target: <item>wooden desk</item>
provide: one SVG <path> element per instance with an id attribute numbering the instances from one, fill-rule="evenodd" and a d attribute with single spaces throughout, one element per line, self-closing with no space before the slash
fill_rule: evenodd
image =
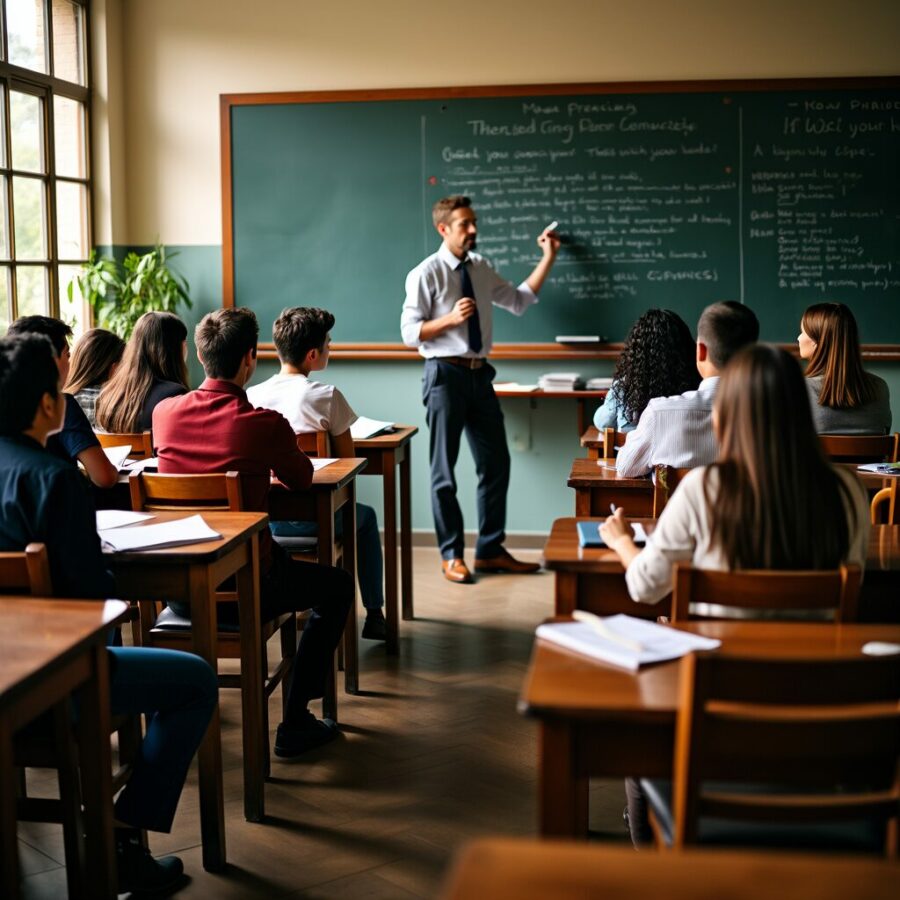
<path id="1" fill-rule="evenodd" d="M 343 646 L 345 677 L 345 690 L 349 693 L 358 693 L 359 685 L 357 612 L 355 595 L 356 575 L 356 536 L 355 477 L 369 464 L 365 458 L 343 458 L 315 471 L 311 487 L 305 491 L 293 491 L 274 480 L 269 495 L 269 514 L 272 521 L 281 520 L 315 521 L 318 529 L 317 547 L 317 563 L 333 567 L 337 561 L 335 530 L 335 516 L 340 511 L 342 532 L 343 566 L 352 576 L 354 587 L 354 599 L 345 626 Z M 336 719 L 337 710 L 325 709 L 325 715 Z"/>
<path id="2" fill-rule="evenodd" d="M 545 900 L 552 897 L 603 900 L 626 897 L 630 900 L 756 900 L 768 896 L 810 900 L 892 900 L 896 895 L 900 870 L 895 862 L 862 857 L 784 853 L 745 852 L 721 850 L 686 850 L 675 853 L 634 852 L 631 848 L 616 848 L 557 841 L 495 838 L 478 840 L 465 848 L 450 873 L 440 896 L 443 900 Z"/>
<path id="3" fill-rule="evenodd" d="M 244 811 L 248 821 L 260 821 L 264 815 L 265 737 L 263 730 L 263 681 L 261 649 L 258 534 L 267 526 L 268 518 L 264 513 L 206 511 L 201 514 L 209 526 L 223 536 L 220 540 L 155 550 L 108 554 L 106 559 L 114 573 L 119 596 L 129 600 L 172 601 L 190 605 L 192 649 L 217 671 L 216 587 L 235 575 L 238 598 L 241 642 L 242 723 L 244 766 Z M 214 872 L 223 869 L 226 862 L 221 748 L 219 711 L 217 705 L 198 753 L 203 867 Z M 155 512 L 150 524 L 185 518 L 184 512 Z"/>
<path id="4" fill-rule="evenodd" d="M 580 517 L 608 515 L 610 503 L 624 507 L 630 518 L 652 516 L 654 486 L 650 477 L 623 477 L 615 470 L 615 460 L 576 458 L 573 462 L 567 483 L 575 492 L 575 514 Z"/>
<path id="5" fill-rule="evenodd" d="M 127 619 L 128 607 L 119 601 L 95 601 L 1 597 L 0 602 L 0 836 L 0 894 L 8 899 L 20 896 L 16 826 L 16 794 L 12 739 L 15 732 L 76 692 L 79 696 L 79 725 L 77 729 L 84 810 L 86 875 L 92 897 L 112 898 L 116 897 L 116 865 L 113 844 L 113 814 L 111 775 L 109 678 L 106 642 L 109 628 Z"/>
<path id="6" fill-rule="evenodd" d="M 588 417 L 586 413 L 586 405 L 589 400 L 596 401 L 598 407 L 604 400 L 608 389 L 592 390 L 547 391 L 539 388 L 532 391 L 525 391 L 510 389 L 504 389 L 504 382 L 494 384 L 495 393 L 498 397 L 505 398 L 515 397 L 528 399 L 534 401 L 538 399 L 575 399 L 577 403 L 577 426 L 579 435 L 584 433 Z"/>
<path id="7" fill-rule="evenodd" d="M 383 475 L 384 541 L 384 573 L 387 634 L 386 649 L 389 654 L 396 654 L 399 649 L 398 583 L 397 552 L 398 545 L 397 476 L 399 471 L 400 499 L 399 533 L 402 616 L 404 620 L 414 619 L 413 598 L 411 503 L 411 439 L 419 430 L 413 426 L 396 425 L 393 432 L 354 442 L 355 452 L 368 461 L 363 475 Z"/>
<path id="8" fill-rule="evenodd" d="M 519 703 L 520 712 L 540 719 L 539 830 L 543 836 L 585 837 L 587 827 L 589 777 L 671 777 L 679 678 L 679 661 L 646 667 L 635 673 L 600 663 L 537 640 L 533 651 Z M 678 628 L 722 640 L 722 649 L 730 653 L 758 657 L 846 658 L 859 656 L 861 646 L 871 640 L 900 642 L 900 626 L 802 623 L 711 621 L 683 623 Z"/>
<path id="9" fill-rule="evenodd" d="M 583 548 L 579 547 L 576 521 L 586 520 L 581 517 L 555 519 L 543 550 L 542 561 L 544 567 L 555 572 L 555 614 L 565 616 L 577 608 L 605 615 L 623 612 L 638 617 L 652 619 L 669 613 L 670 603 L 665 599 L 654 605 L 635 603 L 627 593 L 622 565 L 614 552 L 605 548 Z M 900 525 L 875 525 L 870 528 L 865 571 L 860 595 L 859 622 L 880 623 L 900 623 Z M 637 519 L 651 533 L 657 520 Z M 598 517 L 590 519 L 598 524 L 603 520 Z"/>
<path id="10" fill-rule="evenodd" d="M 592 424 L 581 434 L 580 441 L 580 445 L 587 450 L 587 458 L 596 460 L 601 458 L 603 454 L 604 444 L 603 433 Z"/>

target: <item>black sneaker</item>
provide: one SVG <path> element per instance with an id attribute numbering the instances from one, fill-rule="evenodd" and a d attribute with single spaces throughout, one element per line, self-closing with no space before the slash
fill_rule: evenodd
<path id="1" fill-rule="evenodd" d="M 169 891 L 177 886 L 183 879 L 183 862 L 176 856 L 154 858 L 148 849 L 141 845 L 136 831 L 117 828 L 115 837 L 118 880 L 118 893 L 131 893 L 138 896 L 153 895 Z"/>
<path id="2" fill-rule="evenodd" d="M 381 608 L 368 610 L 362 633 L 362 637 L 369 640 L 382 641 L 386 641 L 386 621 Z"/>
<path id="3" fill-rule="evenodd" d="M 306 716 L 299 724 L 289 725 L 283 722 L 277 727 L 274 751 L 275 755 L 281 758 L 292 758 L 331 741 L 336 737 L 338 732 L 336 722 L 328 718 L 317 720 L 307 709 Z"/>

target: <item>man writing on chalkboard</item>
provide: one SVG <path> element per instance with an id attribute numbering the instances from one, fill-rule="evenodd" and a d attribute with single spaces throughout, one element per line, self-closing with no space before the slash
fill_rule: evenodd
<path id="1" fill-rule="evenodd" d="M 433 222 L 444 243 L 408 274 L 401 323 L 403 343 L 417 348 L 426 361 L 422 390 L 429 428 L 433 512 L 445 579 L 455 583 L 472 583 L 472 576 L 463 559 L 464 541 L 463 518 L 456 496 L 455 465 L 458 457 L 461 435 L 465 431 L 478 471 L 477 501 L 479 528 L 475 557 L 475 572 L 531 573 L 540 566 L 516 560 L 503 548 L 510 464 L 502 413 L 491 383 L 496 370 L 486 361 L 492 345 L 492 303 L 519 316 L 533 303 L 555 260 L 560 243 L 554 232 L 546 230 L 536 239 L 543 255 L 527 279 L 517 287 L 499 276 L 485 259 L 476 253 L 477 220 L 468 197 L 456 195 L 439 200 L 433 207 Z"/>

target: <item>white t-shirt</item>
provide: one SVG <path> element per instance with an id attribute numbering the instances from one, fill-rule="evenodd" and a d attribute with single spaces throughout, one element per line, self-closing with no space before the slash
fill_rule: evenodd
<path id="1" fill-rule="evenodd" d="M 281 413 L 289 422 L 295 433 L 318 431 L 326 431 L 333 435 L 343 434 L 358 418 L 340 391 L 335 386 L 312 381 L 302 374 L 290 375 L 276 374 L 265 381 L 246 390 L 248 398 L 253 407 L 270 409 Z"/>

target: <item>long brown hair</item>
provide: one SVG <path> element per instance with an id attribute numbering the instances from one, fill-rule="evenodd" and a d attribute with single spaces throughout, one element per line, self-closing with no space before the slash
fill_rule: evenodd
<path id="1" fill-rule="evenodd" d="M 94 328 L 85 332 L 76 343 L 72 352 L 68 380 L 64 390 L 73 395 L 86 388 L 100 386 L 109 379 L 112 367 L 121 361 L 126 346 L 122 338 L 110 331 L 100 328 Z"/>
<path id="2" fill-rule="evenodd" d="M 851 310 L 843 304 L 827 302 L 810 306 L 803 315 L 800 327 L 816 345 L 805 372 L 807 377 L 824 376 L 818 399 L 819 405 L 834 408 L 854 408 L 862 405 L 872 399 L 873 390 L 869 376 L 863 369 L 857 324 Z"/>
<path id="3" fill-rule="evenodd" d="M 716 392 L 715 407 L 720 460 L 704 474 L 704 491 L 711 521 L 712 544 L 721 548 L 730 568 L 821 569 L 837 567 L 846 556 L 856 521 L 849 527 L 844 504 L 852 508 L 849 490 L 825 458 L 813 426 L 807 390 L 798 364 L 790 354 L 773 346 L 755 345 L 738 352 L 725 369 Z M 718 489 L 713 491 L 712 471 L 718 474 Z"/>
<path id="4" fill-rule="evenodd" d="M 136 432 L 143 406 L 155 381 L 162 380 L 180 383 L 187 389 L 187 368 L 183 353 L 183 344 L 187 337 L 187 330 L 183 322 L 174 314 L 163 312 L 148 312 L 140 318 L 127 345 L 122 363 L 100 394 L 96 408 L 96 422 L 99 427 L 112 433 L 131 433 Z"/>

